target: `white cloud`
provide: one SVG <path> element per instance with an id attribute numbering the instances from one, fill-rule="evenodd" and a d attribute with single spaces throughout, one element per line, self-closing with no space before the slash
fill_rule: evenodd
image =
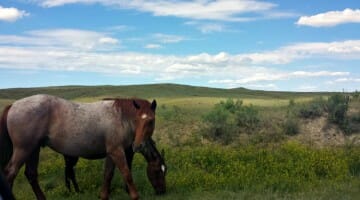
<path id="1" fill-rule="evenodd" d="M 338 72 L 322 71 L 311 72 L 307 71 L 296 71 L 291 73 L 288 75 L 295 77 L 313 77 L 330 76 L 346 76 L 350 74 L 349 72 Z"/>
<path id="2" fill-rule="evenodd" d="M 347 77 L 345 78 L 340 78 L 335 80 L 334 82 L 360 82 L 360 78 L 355 78 Z"/>
<path id="3" fill-rule="evenodd" d="M 109 74 L 127 74 L 153 78 L 159 81 L 202 78 L 209 81 L 209 83 L 230 86 L 247 86 L 253 88 L 262 86 L 271 89 L 276 89 L 272 82 L 294 79 L 327 78 L 334 77 L 339 79 L 344 78 L 350 78 L 351 73 L 341 70 L 330 71 L 326 70 L 306 70 L 290 71 L 280 70 L 277 65 L 288 63 L 301 59 L 318 57 L 330 59 L 341 59 L 356 60 L 360 59 L 360 40 L 325 43 L 301 43 L 290 45 L 271 51 L 246 54 L 231 54 L 224 52 L 213 54 L 204 53 L 184 56 L 150 54 L 115 51 L 112 46 L 118 46 L 118 40 L 103 33 L 91 31 L 67 29 L 56 29 L 54 30 L 41 30 L 29 31 L 21 35 L 0 35 L 0 68 L 10 68 L 20 70 L 28 70 L 32 69 L 41 70 L 78 71 L 95 72 Z M 176 40 L 162 35 L 157 35 L 162 37 L 164 43 Z M 156 47 L 156 42 L 147 47 Z"/>
<path id="4" fill-rule="evenodd" d="M 144 46 L 144 48 L 149 49 L 157 49 L 162 48 L 162 46 L 158 44 L 148 44 Z"/>
<path id="5" fill-rule="evenodd" d="M 341 59 L 360 60 L 360 40 L 348 40 L 344 41 L 325 43 L 298 43 L 286 46 L 270 51 L 251 53 L 238 54 L 230 55 L 225 52 L 221 52 L 218 54 L 212 55 L 205 53 L 194 55 L 188 57 L 189 61 L 215 65 L 217 66 L 232 65 L 273 65 L 286 64 L 296 61 L 294 60 L 308 59 L 318 57 L 330 59 Z"/>
<path id="6" fill-rule="evenodd" d="M 20 10 L 16 8 L 10 7 L 11 8 L 7 8 L 0 6 L 0 21 L 13 22 L 24 17 L 30 15 L 26 11 Z"/>
<path id="7" fill-rule="evenodd" d="M 270 81 L 288 80 L 293 79 L 299 79 L 319 77 L 346 76 L 350 75 L 350 73 L 348 72 L 343 72 L 321 71 L 317 71 L 313 72 L 309 71 L 303 71 L 285 72 L 273 70 L 266 69 L 262 69 L 257 72 L 250 74 L 239 79 L 224 79 L 210 80 L 209 83 L 216 84 L 218 83 L 223 84 L 237 85 L 246 84 L 251 84 L 259 82 Z"/>
<path id="8" fill-rule="evenodd" d="M 119 42 L 117 39 L 109 37 L 103 37 L 98 40 L 100 44 L 118 44 Z"/>
<path id="9" fill-rule="evenodd" d="M 276 11 L 272 10 L 277 7 L 277 4 L 256 0 L 197 0 L 191 1 L 169 0 L 113 0 L 34 0 L 40 5 L 44 7 L 50 7 L 61 6 L 67 4 L 81 3 L 84 4 L 91 4 L 98 3 L 103 5 L 125 9 L 131 9 L 143 12 L 148 12 L 155 16 L 173 16 L 183 18 L 198 20 L 236 21 L 240 22 L 245 21 L 249 21 L 262 18 L 273 18 L 294 17 L 293 13 Z M 245 15 L 249 13 L 256 14 L 262 17 L 245 17 L 240 15 Z"/>
<path id="10" fill-rule="evenodd" d="M 329 27 L 347 23 L 360 23 L 360 9 L 355 9 L 355 10 L 347 8 L 342 11 L 331 11 L 314 15 L 312 16 L 304 16 L 300 17 L 296 24 L 301 25 L 317 27 Z"/>
<path id="11" fill-rule="evenodd" d="M 340 41 L 325 43 L 327 42 L 302 43 L 298 43 L 282 47 L 276 50 L 258 53 L 243 54 L 236 56 L 236 59 L 241 60 L 255 64 L 285 64 L 301 59 L 317 57 L 324 57 L 330 59 L 353 59 L 357 60 L 360 59 L 360 40 L 347 40 L 345 41 Z"/>
<path id="12" fill-rule="evenodd" d="M 157 33 L 153 35 L 154 38 L 161 43 L 177 43 L 182 41 L 186 39 L 182 36 L 176 35 L 165 34 L 159 33 Z"/>
<path id="13" fill-rule="evenodd" d="M 117 39 L 110 37 L 103 33 L 92 31 L 81 30 L 73 29 L 51 29 L 47 30 L 39 30 L 29 31 L 22 35 L 0 35 L 0 45 L 9 45 L 37 47 L 60 48 L 71 48 L 75 50 L 102 50 L 111 49 L 119 43 Z"/>
<path id="14" fill-rule="evenodd" d="M 225 27 L 223 25 L 219 24 L 204 24 L 199 27 L 199 28 L 202 33 L 208 33 L 219 32 L 223 32 L 225 31 Z"/>
<path id="15" fill-rule="evenodd" d="M 205 23 L 197 21 L 188 21 L 190 22 L 186 22 L 185 25 L 193 26 L 201 32 L 205 34 L 207 34 L 217 32 L 226 32 L 230 31 L 225 25 L 218 23 Z"/>
<path id="16" fill-rule="evenodd" d="M 106 30 L 108 30 L 112 32 L 121 32 L 133 30 L 136 28 L 130 26 L 124 25 L 114 25 L 116 26 L 111 26 L 106 28 Z"/>

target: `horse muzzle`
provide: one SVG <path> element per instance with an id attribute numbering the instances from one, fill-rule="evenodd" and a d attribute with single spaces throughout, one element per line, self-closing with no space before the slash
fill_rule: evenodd
<path id="1" fill-rule="evenodd" d="M 145 143 L 143 142 L 139 144 L 134 143 L 132 144 L 133 152 L 139 152 L 143 150 L 145 146 Z"/>

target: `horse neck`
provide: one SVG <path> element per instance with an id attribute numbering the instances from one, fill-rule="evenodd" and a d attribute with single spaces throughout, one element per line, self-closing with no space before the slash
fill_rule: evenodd
<path id="1" fill-rule="evenodd" d="M 142 153 L 144 157 L 147 161 L 148 163 L 153 162 L 154 162 L 158 161 L 163 162 L 161 155 L 157 149 L 153 140 L 151 138 L 147 141 L 146 145 L 147 147 L 145 152 L 142 152 Z"/>
<path id="2" fill-rule="evenodd" d="M 131 99 L 114 99 L 114 101 L 113 105 L 116 110 L 121 113 L 122 116 L 127 120 L 131 121 L 135 120 L 136 114 L 136 110 Z"/>

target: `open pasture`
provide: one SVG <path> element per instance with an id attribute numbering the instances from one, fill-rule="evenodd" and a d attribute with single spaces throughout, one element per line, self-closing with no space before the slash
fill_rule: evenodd
<path id="1" fill-rule="evenodd" d="M 360 147 L 350 143 L 340 147 L 327 147 L 323 148 L 309 147 L 300 143 L 283 140 L 265 145 L 257 144 L 252 138 L 249 141 L 226 146 L 204 140 L 200 134 L 204 115 L 210 111 L 214 105 L 229 98 L 241 99 L 244 105 L 252 105 L 259 109 L 266 125 L 284 119 L 290 98 L 297 103 L 306 103 L 319 96 L 328 97 L 331 93 L 296 93 L 253 91 L 242 89 L 233 89 L 229 90 L 175 85 L 160 85 L 126 86 L 108 86 L 86 87 L 77 86 L 0 90 L 0 109 L 17 99 L 33 94 L 46 93 L 63 97 L 70 100 L 82 102 L 92 102 L 107 97 L 130 97 L 135 96 L 151 100 L 156 99 L 158 103 L 156 127 L 154 136 L 158 149 L 164 148 L 166 153 L 165 160 L 168 166 L 167 185 L 167 193 L 162 196 L 156 196 L 146 176 L 146 162 L 140 154 L 136 154 L 133 165 L 133 177 L 142 199 L 285 199 L 357 199 L 360 195 Z M 39 170 L 39 178 L 40 184 L 49 199 L 98 199 L 103 175 L 103 160 L 91 161 L 80 159 L 76 171 L 81 193 L 67 192 L 64 181 L 64 161 L 62 156 L 44 147 L 41 151 Z M 36 199 L 25 177 L 22 169 L 15 181 L 14 190 L 17 199 Z M 129 199 L 123 188 L 123 181 L 117 169 L 113 180 L 111 198 L 116 199 Z M 360 103 L 353 102 L 349 112 L 358 112 Z"/>

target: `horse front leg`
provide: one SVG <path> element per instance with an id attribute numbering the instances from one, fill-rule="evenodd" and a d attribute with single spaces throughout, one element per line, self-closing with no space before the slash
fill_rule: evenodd
<path id="1" fill-rule="evenodd" d="M 111 158 L 108 155 L 105 160 L 104 178 L 104 181 L 102 187 L 101 194 L 101 198 L 102 200 L 106 200 L 109 199 L 110 189 L 112 179 L 114 175 L 114 171 L 115 165 Z"/>
<path id="2" fill-rule="evenodd" d="M 38 169 L 39 158 L 40 148 L 38 147 L 31 155 L 27 161 L 26 162 L 26 166 L 25 171 L 24 173 L 26 177 L 32 188 L 32 189 L 36 196 L 38 200 L 44 200 L 46 199 L 44 194 L 39 185 L 38 178 L 38 174 L 37 167 Z"/>
<path id="3" fill-rule="evenodd" d="M 134 151 L 133 151 L 132 147 L 127 147 L 129 148 L 125 149 L 126 158 L 128 167 L 131 173 L 132 166 L 132 163 L 134 155 Z M 129 190 L 125 182 L 125 186 L 124 186 L 127 193 L 129 193 Z"/>
<path id="4" fill-rule="evenodd" d="M 126 160 L 126 156 L 123 148 L 117 148 L 117 149 L 111 152 L 110 151 L 110 156 L 116 165 L 119 169 L 123 177 L 125 182 L 127 185 L 129 190 L 129 194 L 131 198 L 131 199 L 135 200 L 139 199 L 139 196 L 136 188 L 129 168 Z"/>

